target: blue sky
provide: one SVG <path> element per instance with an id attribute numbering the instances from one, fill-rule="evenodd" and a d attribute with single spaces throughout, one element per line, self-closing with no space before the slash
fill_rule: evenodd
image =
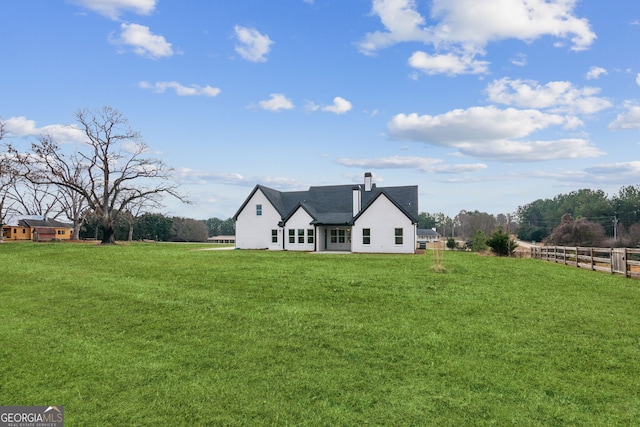
<path id="1" fill-rule="evenodd" d="M 43 133 L 51 134 L 67 151 L 79 147 L 72 114 L 80 108 L 116 107 L 128 118 L 133 129 L 140 131 L 153 154 L 175 169 L 175 180 L 194 203 L 188 206 L 166 199 L 164 213 L 201 219 L 231 217 L 257 183 L 285 191 L 304 189 L 311 185 L 330 185 L 362 182 L 364 172 L 371 171 L 378 186 L 419 185 L 420 211 L 456 215 L 461 209 L 507 214 L 526 203 L 584 188 L 601 189 L 612 196 L 622 187 L 640 183 L 640 2 L 589 0 L 348 0 L 220 0 L 194 1 L 140 0 L 7 0 L 0 11 L 3 71 L 0 80 L 0 114 L 9 131 L 8 142 L 25 145 Z"/>

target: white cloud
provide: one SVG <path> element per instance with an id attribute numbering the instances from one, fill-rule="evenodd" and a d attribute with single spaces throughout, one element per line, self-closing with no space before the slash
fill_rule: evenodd
<path id="1" fill-rule="evenodd" d="M 416 0 L 373 0 L 371 14 L 379 17 L 385 30 L 367 33 L 358 45 L 363 54 L 373 54 L 378 50 L 402 42 L 421 42 L 432 46 L 438 51 L 433 55 L 424 54 L 413 60 L 425 62 L 430 73 L 436 73 L 440 69 L 449 74 L 454 74 L 458 70 L 480 72 L 488 63 L 472 59 L 479 55 L 484 55 L 484 48 L 491 42 L 509 39 L 517 39 L 529 42 L 544 36 L 551 36 L 571 40 L 573 50 L 584 50 L 591 45 L 596 36 L 591 29 L 587 20 L 574 15 L 575 0 L 495 0 L 489 1 L 467 0 L 435 0 L 431 2 L 430 18 L 434 25 L 426 25 L 426 19 L 418 12 Z M 468 66 L 461 68 L 462 63 Z"/>
<path id="2" fill-rule="evenodd" d="M 117 38 L 111 38 L 110 41 L 115 44 L 119 44 L 131 46 L 137 55 L 156 59 L 164 57 L 169 57 L 173 55 L 172 44 L 167 42 L 163 36 L 151 33 L 149 27 L 137 24 L 133 24 L 121 23 L 121 35 Z"/>
<path id="3" fill-rule="evenodd" d="M 315 111 L 319 110 L 332 113 L 339 114 L 344 114 L 352 109 L 352 104 L 347 100 L 341 97 L 335 97 L 333 100 L 333 105 L 326 106 L 322 107 L 310 101 L 306 106 L 307 111 Z"/>
<path id="4" fill-rule="evenodd" d="M 260 33 L 254 29 L 236 25 L 234 29 L 236 37 L 239 42 L 235 48 L 236 52 L 242 56 L 243 58 L 253 62 L 264 62 L 268 59 L 266 57 L 270 51 L 271 46 L 274 42 L 266 35 Z"/>
<path id="5" fill-rule="evenodd" d="M 140 88 L 152 90 L 156 93 L 163 93 L 168 89 L 173 89 L 178 96 L 198 96 L 215 97 L 222 91 L 220 89 L 208 85 L 203 87 L 198 85 L 193 84 L 189 86 L 185 86 L 176 81 L 164 82 L 157 82 L 152 84 L 142 80 L 139 84 Z"/>
<path id="6" fill-rule="evenodd" d="M 257 183 L 280 189 L 291 190 L 308 187 L 308 184 L 301 183 L 299 180 L 284 177 L 270 176 L 258 176 L 248 177 L 238 173 L 221 173 L 185 168 L 177 168 L 175 171 L 175 178 L 180 184 L 191 185 L 208 185 L 215 183 L 228 185 L 252 187 Z"/>
<path id="7" fill-rule="evenodd" d="M 640 129 L 640 106 L 634 105 L 627 105 L 627 111 L 618 115 L 614 121 L 607 126 L 611 130 L 636 129 Z"/>
<path id="8" fill-rule="evenodd" d="M 503 139 L 504 138 L 519 138 L 527 136 L 535 131 L 547 128 L 552 125 L 561 125 L 565 123 L 565 118 L 558 115 L 546 114 L 536 110 L 521 110 L 509 108 L 503 110 L 493 106 L 486 107 L 472 107 L 466 110 L 458 109 L 436 116 L 412 114 L 397 114 L 389 124 L 389 129 L 394 136 L 403 139 L 416 140 L 431 139 L 435 145 L 447 146 L 451 143 L 463 141 Z"/>
<path id="9" fill-rule="evenodd" d="M 175 177 L 178 182 L 182 184 L 201 184 L 218 183 L 236 185 L 252 185 L 243 175 L 235 173 L 218 173 L 207 171 L 203 171 L 187 168 L 177 168 L 175 171 Z"/>
<path id="10" fill-rule="evenodd" d="M 444 164 L 443 160 L 434 158 L 415 157 L 407 156 L 393 156 L 385 158 L 361 159 L 340 158 L 336 161 L 343 166 L 365 168 L 394 169 L 415 169 L 423 172 L 432 173 L 468 173 L 475 172 L 486 169 L 487 165 L 482 163 L 464 164 L 456 164 L 450 165 Z"/>
<path id="11" fill-rule="evenodd" d="M 156 0 L 73 0 L 73 2 L 88 9 L 95 11 L 111 19 L 118 19 L 120 15 L 123 11 L 129 11 L 141 15 L 149 15 L 155 8 L 156 4 Z"/>
<path id="12" fill-rule="evenodd" d="M 572 138 L 568 139 L 563 139 L 547 141 L 527 141 L 499 140 L 476 143 L 467 143 L 459 144 L 457 148 L 464 154 L 470 156 L 498 161 L 515 162 L 540 161 L 546 161 L 564 159 L 574 159 L 600 156 L 606 154 L 592 145 L 586 140 L 578 138 Z"/>
<path id="13" fill-rule="evenodd" d="M 580 89 L 573 86 L 570 82 L 562 81 L 553 81 L 541 86 L 537 81 L 504 78 L 494 81 L 487 86 L 488 99 L 493 102 L 527 108 L 548 109 L 552 112 L 562 112 L 576 114 L 592 114 L 611 106 L 611 102 L 604 98 L 594 96 L 600 92 L 600 88 L 586 87 Z"/>
<path id="14" fill-rule="evenodd" d="M 584 169 L 589 173 L 603 175 L 613 175 L 617 177 L 621 175 L 626 176 L 640 178 L 640 161 L 632 161 L 628 162 L 621 162 L 617 163 L 607 164 L 598 165 Z"/>
<path id="15" fill-rule="evenodd" d="M 5 130 L 10 138 L 12 136 L 21 138 L 26 137 L 33 137 L 50 136 L 55 142 L 62 143 L 81 143 L 85 141 L 85 135 L 76 125 L 63 125 L 57 124 L 37 127 L 35 121 L 27 119 L 26 117 L 21 116 L 19 117 L 11 117 L 5 121 Z"/>
<path id="16" fill-rule="evenodd" d="M 573 120 L 563 116 L 545 113 L 532 109 L 520 110 L 512 108 L 500 109 L 493 106 L 486 107 L 473 107 L 466 110 L 455 110 L 437 116 L 410 114 L 397 114 L 389 123 L 387 128 L 391 136 L 400 140 L 412 140 L 438 146 L 456 148 L 460 154 L 479 158 L 503 161 L 534 161 L 598 156 L 604 154 L 584 139 L 565 139 L 549 141 L 528 141 L 523 139 L 535 132 L 554 126 L 571 124 Z"/>
<path id="17" fill-rule="evenodd" d="M 422 41 L 426 43 L 433 40 L 433 37 L 429 31 L 423 28 L 425 20 L 416 10 L 416 5 L 414 0 L 373 0 L 372 9 L 372 14 L 379 16 L 383 25 L 387 31 L 378 31 L 366 34 L 365 38 L 359 45 L 361 52 L 366 54 L 370 54 L 380 49 L 400 42 L 417 41 Z"/>
<path id="18" fill-rule="evenodd" d="M 640 87 L 640 73 L 638 73 L 635 80 L 637 85 L 639 85 Z"/>
<path id="19" fill-rule="evenodd" d="M 590 46 L 596 36 L 591 30 L 587 19 L 574 17 L 573 10 L 576 4 L 576 0 L 498 0 L 477 2 L 477 0 L 434 0 L 431 14 L 431 18 L 440 18 L 440 22 L 433 30 L 437 41 L 469 44 L 482 47 L 489 42 L 513 38 L 529 42 L 543 36 L 549 35 L 563 39 L 571 38 L 572 50 L 583 50 Z"/>
<path id="20" fill-rule="evenodd" d="M 488 72 L 488 62 L 476 60 L 471 55 L 459 55 L 452 53 L 430 55 L 421 51 L 417 51 L 412 54 L 408 61 L 410 66 L 430 75 L 439 74 L 447 74 L 451 75 L 464 74 L 483 74 Z"/>
<path id="21" fill-rule="evenodd" d="M 266 110 L 271 111 L 287 110 L 295 108 L 294 107 L 293 103 L 282 94 L 274 93 L 276 94 L 271 94 L 269 100 L 264 100 L 259 102 L 259 107 Z"/>
<path id="22" fill-rule="evenodd" d="M 601 76 L 607 74 L 607 70 L 603 68 L 602 67 L 592 66 L 586 74 L 586 79 L 589 80 L 597 79 Z"/>
<path id="23" fill-rule="evenodd" d="M 527 57 L 526 55 L 522 53 L 518 53 L 511 59 L 511 63 L 517 66 L 525 66 L 527 63 Z"/>
<path id="24" fill-rule="evenodd" d="M 342 114 L 347 112 L 352 109 L 352 104 L 347 100 L 341 97 L 335 97 L 333 100 L 334 104 L 333 105 L 322 108 L 323 111 L 331 112 L 337 114 Z"/>

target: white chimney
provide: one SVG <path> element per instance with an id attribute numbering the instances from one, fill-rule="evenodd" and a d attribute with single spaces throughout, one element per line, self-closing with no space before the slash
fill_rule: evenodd
<path id="1" fill-rule="evenodd" d="M 355 217 L 359 212 L 361 208 L 361 201 L 360 186 L 354 186 L 353 189 L 352 203 L 353 209 L 353 216 Z"/>
<path id="2" fill-rule="evenodd" d="M 372 187 L 372 175 L 370 172 L 366 172 L 364 176 L 364 184 L 365 188 L 364 189 L 366 192 L 371 191 Z"/>

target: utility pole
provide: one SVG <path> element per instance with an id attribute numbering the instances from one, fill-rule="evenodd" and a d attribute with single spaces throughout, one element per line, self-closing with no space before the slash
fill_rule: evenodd
<path id="1" fill-rule="evenodd" d="M 615 212 L 615 215 L 613 221 L 612 219 L 613 223 L 614 241 L 617 241 L 617 227 L 618 223 L 617 212 Z"/>

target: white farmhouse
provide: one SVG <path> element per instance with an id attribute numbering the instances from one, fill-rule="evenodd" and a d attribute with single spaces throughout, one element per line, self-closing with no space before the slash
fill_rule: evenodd
<path id="1" fill-rule="evenodd" d="M 365 253 L 414 253 L 416 249 L 416 229 L 418 221 L 418 186 L 378 187 L 372 181 L 372 174 L 366 172 L 363 185 L 313 186 L 306 191 L 282 192 L 257 184 L 233 218 L 236 224 L 236 249 L 261 249 L 303 251 L 345 251 Z"/>

